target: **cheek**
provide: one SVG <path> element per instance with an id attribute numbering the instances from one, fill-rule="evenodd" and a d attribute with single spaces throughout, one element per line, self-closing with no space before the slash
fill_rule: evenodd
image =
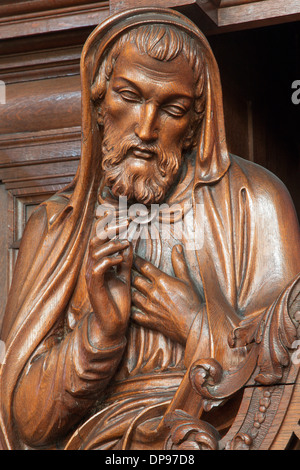
<path id="1" fill-rule="evenodd" d="M 177 146 L 183 143 L 189 131 L 190 127 L 190 118 L 191 117 L 187 116 L 182 119 L 174 120 L 176 119 L 166 119 L 162 127 L 163 131 L 163 141 L 171 146 Z"/>
<path id="2" fill-rule="evenodd" d="M 110 120 L 117 129 L 122 133 L 127 129 L 129 132 L 134 127 L 136 120 L 137 109 L 136 111 L 133 106 L 129 107 L 120 97 L 113 92 L 108 92 L 105 101 L 105 108 Z"/>

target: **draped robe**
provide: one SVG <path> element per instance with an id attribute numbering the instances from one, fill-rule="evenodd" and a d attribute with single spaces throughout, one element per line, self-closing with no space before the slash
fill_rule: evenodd
<path id="1" fill-rule="evenodd" d="M 246 353 L 245 347 L 230 348 L 227 337 L 241 320 L 265 310 L 277 302 L 283 290 L 298 275 L 300 268 L 300 252 L 299 227 L 293 204 L 285 187 L 276 177 L 263 168 L 227 153 L 223 127 L 219 80 L 212 56 L 207 52 L 207 68 L 211 77 L 207 90 L 207 109 L 197 150 L 192 157 L 194 163 L 187 173 L 190 178 L 187 187 L 184 177 L 181 182 L 186 189 L 182 193 L 180 183 L 174 191 L 172 202 L 189 200 L 192 205 L 191 229 L 201 241 L 194 251 L 187 251 L 185 242 L 174 238 L 173 243 L 181 242 L 187 256 L 190 272 L 204 304 L 193 322 L 185 348 L 172 343 L 161 335 L 130 324 L 126 343 L 116 344 L 107 349 L 95 348 L 89 341 L 89 318 L 91 314 L 84 284 L 84 266 L 88 243 L 93 229 L 100 174 L 100 163 L 94 154 L 101 140 L 101 133 L 95 131 L 95 115 L 91 108 L 89 87 L 83 88 L 83 145 L 81 166 L 72 185 L 40 206 L 32 216 L 24 233 L 5 315 L 2 337 L 7 347 L 6 361 L 1 370 L 1 437 L 3 448 L 18 448 L 63 447 L 74 431 L 70 448 L 114 448 L 143 409 L 161 404 L 163 411 L 182 387 L 188 387 L 185 371 L 196 359 L 214 357 L 226 369 L 236 366 Z M 122 29 L 118 24 L 123 21 L 134 25 L 147 20 L 147 11 L 121 14 L 109 20 L 95 32 L 87 43 L 82 60 L 83 83 L 91 83 L 91 60 L 105 32 L 111 37 Z M 170 22 L 193 31 L 199 37 L 199 32 L 178 13 L 157 9 L 149 9 L 156 20 Z M 184 393 L 193 403 L 197 400 L 192 389 Z M 168 264 L 159 259 L 158 266 L 166 270 Z M 198 218 L 197 205 L 203 208 Z M 84 423 L 79 433 L 75 431 L 80 424 Z M 168 253 L 168 248 L 162 245 L 162 252 Z M 200 36 L 205 48 L 208 43 Z"/>

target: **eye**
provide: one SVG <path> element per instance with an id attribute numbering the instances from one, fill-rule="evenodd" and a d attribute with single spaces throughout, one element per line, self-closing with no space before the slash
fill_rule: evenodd
<path id="1" fill-rule="evenodd" d="M 184 107 L 180 105 L 175 104 L 171 104 L 163 107 L 163 110 L 170 115 L 174 117 L 182 117 L 186 114 L 188 110 Z"/>
<path id="2" fill-rule="evenodd" d="M 141 100 L 140 96 L 134 91 L 129 89 L 120 89 L 122 90 L 118 90 L 118 92 L 125 101 L 132 102 L 140 102 Z"/>

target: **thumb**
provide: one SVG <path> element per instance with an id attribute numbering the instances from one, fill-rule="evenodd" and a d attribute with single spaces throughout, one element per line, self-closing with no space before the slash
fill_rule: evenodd
<path id="1" fill-rule="evenodd" d="M 186 261 L 182 246 L 180 245 L 175 245 L 172 250 L 172 253 L 171 258 L 174 271 L 176 277 L 186 282 L 190 283 L 191 279 Z"/>

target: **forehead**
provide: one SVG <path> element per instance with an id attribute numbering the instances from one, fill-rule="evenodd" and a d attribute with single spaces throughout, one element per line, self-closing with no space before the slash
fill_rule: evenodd
<path id="1" fill-rule="evenodd" d="M 122 78 L 141 86 L 145 85 L 149 91 L 153 88 L 163 88 L 166 93 L 177 93 L 193 97 L 194 81 L 193 72 L 187 60 L 183 54 L 170 61 L 166 62 L 155 59 L 146 54 L 141 53 L 134 44 L 127 44 L 122 51 L 117 60 L 113 72 L 112 79 Z"/>

